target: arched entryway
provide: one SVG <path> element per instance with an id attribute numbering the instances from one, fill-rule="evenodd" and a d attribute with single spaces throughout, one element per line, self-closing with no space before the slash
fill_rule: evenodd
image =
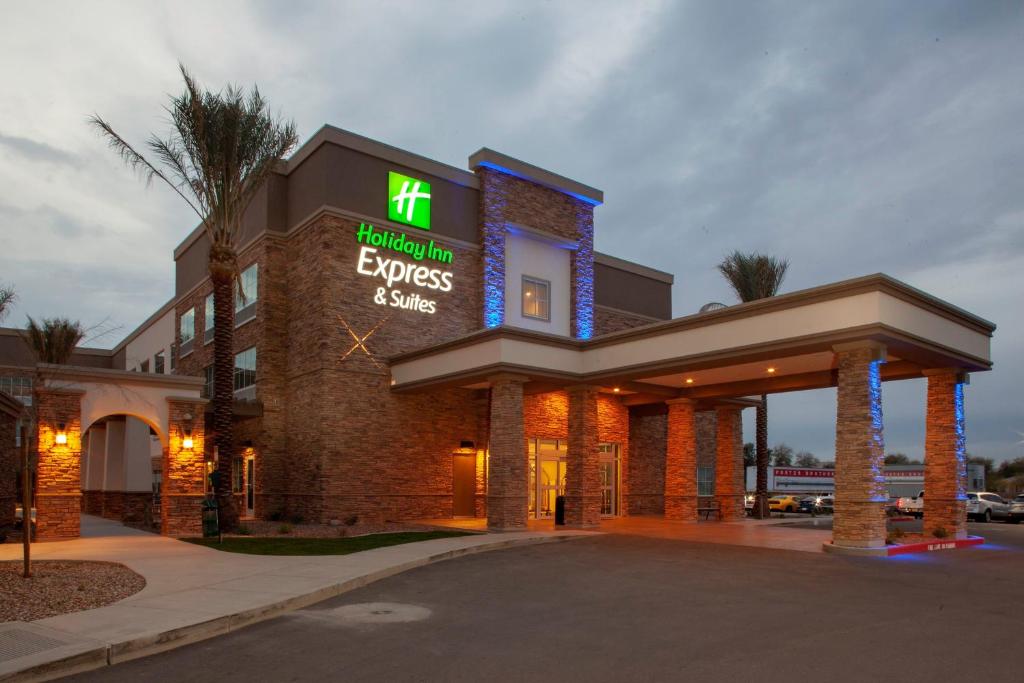
<path id="1" fill-rule="evenodd" d="M 41 541 L 79 537 L 83 482 L 83 449 L 92 447 L 84 436 L 94 426 L 110 429 L 112 415 L 140 421 L 158 435 L 160 446 L 160 533 L 172 535 L 198 533 L 201 525 L 200 504 L 203 496 L 205 469 L 204 456 L 202 380 L 198 378 L 85 368 L 43 365 L 38 367 L 43 379 L 36 392 L 36 416 L 39 454 L 36 497 L 37 519 L 37 536 Z"/>

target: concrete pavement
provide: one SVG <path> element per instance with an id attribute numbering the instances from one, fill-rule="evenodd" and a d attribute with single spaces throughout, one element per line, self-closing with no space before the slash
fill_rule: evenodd
<path id="1" fill-rule="evenodd" d="M 99 518 L 83 516 L 83 537 L 73 541 L 33 544 L 33 556 L 35 560 L 70 559 L 119 562 L 145 577 L 148 585 L 140 592 L 110 606 L 38 620 L 25 629 L 16 622 L 0 630 L 0 681 L 16 676 L 42 677 L 99 667 L 150 654 L 225 633 L 289 610 L 301 608 L 406 570 L 453 557 L 517 545 L 561 541 L 589 534 L 585 532 L 524 532 L 480 535 L 424 541 L 340 556 L 258 556 L 223 552 L 128 528 Z M 0 545 L 0 560 L 20 559 L 21 545 Z"/>

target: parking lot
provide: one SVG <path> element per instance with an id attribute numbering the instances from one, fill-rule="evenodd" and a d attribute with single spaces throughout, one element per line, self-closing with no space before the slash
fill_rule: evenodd
<path id="1" fill-rule="evenodd" d="M 971 524 L 970 533 L 986 535 L 988 542 L 980 548 L 887 558 L 857 558 L 613 534 L 564 543 L 489 553 L 416 569 L 309 608 L 209 641 L 84 676 L 78 680 L 322 680 L 342 677 L 358 680 L 766 680 L 781 676 L 836 681 L 892 680 L 927 681 L 988 677 L 1011 680 L 1021 673 L 1015 647 L 1024 592 L 1024 526 Z"/>

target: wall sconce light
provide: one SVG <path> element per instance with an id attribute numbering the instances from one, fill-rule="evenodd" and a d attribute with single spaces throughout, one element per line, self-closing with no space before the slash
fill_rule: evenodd
<path id="1" fill-rule="evenodd" d="M 192 431 L 189 427 L 184 430 L 184 435 L 182 441 L 182 449 L 191 451 L 194 445 L 192 435 Z"/>
<path id="2" fill-rule="evenodd" d="M 59 423 L 55 437 L 55 443 L 58 445 L 67 445 L 67 439 L 66 426 L 64 422 Z"/>

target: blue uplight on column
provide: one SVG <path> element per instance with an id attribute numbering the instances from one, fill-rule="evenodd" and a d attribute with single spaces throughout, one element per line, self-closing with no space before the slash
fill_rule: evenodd
<path id="1" fill-rule="evenodd" d="M 576 207 L 576 217 L 578 240 L 578 247 L 575 253 L 575 306 L 576 338 L 585 340 L 593 337 L 594 327 L 594 293 L 593 208 L 582 204 Z"/>
<path id="2" fill-rule="evenodd" d="M 874 491 L 870 499 L 874 502 L 886 502 L 888 498 L 884 468 L 884 429 L 882 409 L 880 367 L 884 361 L 876 360 L 870 362 L 868 373 L 868 384 L 871 425 L 871 438 L 873 442 L 871 465 Z"/>
<path id="3" fill-rule="evenodd" d="M 956 451 L 957 468 L 956 487 L 956 499 L 961 500 L 966 500 L 967 459 L 966 450 L 965 424 L 964 401 L 964 384 L 958 380 L 954 386 L 954 404 Z"/>

